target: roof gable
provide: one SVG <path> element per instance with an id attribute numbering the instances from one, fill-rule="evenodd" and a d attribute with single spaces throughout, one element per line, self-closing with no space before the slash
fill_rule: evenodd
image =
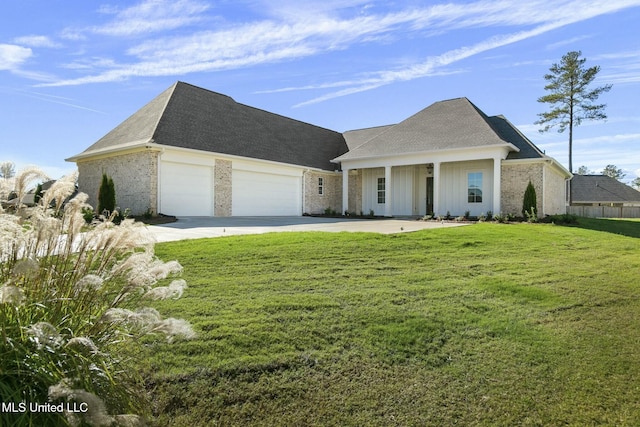
<path id="1" fill-rule="evenodd" d="M 398 124 L 387 129 L 349 152 L 337 160 L 343 160 L 390 155 L 488 146 L 503 145 L 509 145 L 492 126 L 487 116 L 466 98 L 458 98 L 450 100 L 437 102 L 419 112 Z"/>
<path id="2" fill-rule="evenodd" d="M 640 202 L 640 192 L 621 182 L 611 177 L 604 175 L 574 175 L 571 181 L 571 198 L 572 202 L 581 203 L 609 203 L 632 202 Z"/>
<path id="3" fill-rule="evenodd" d="M 83 153 L 87 153 L 104 149 L 124 144 L 132 143 L 141 141 L 148 142 L 152 139 L 157 125 L 164 112 L 165 108 L 175 89 L 178 84 L 174 84 L 136 112 L 92 145 L 86 149 Z"/>
<path id="4" fill-rule="evenodd" d="M 82 154 L 137 141 L 152 142 L 158 144 L 292 164 L 334 171 L 335 167 L 330 160 L 346 152 L 347 146 L 342 134 L 252 107 L 238 103 L 230 97 L 181 82 L 177 82 L 86 150 Z"/>

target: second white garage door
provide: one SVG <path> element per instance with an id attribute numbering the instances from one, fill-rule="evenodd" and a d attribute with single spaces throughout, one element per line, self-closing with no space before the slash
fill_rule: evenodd
<path id="1" fill-rule="evenodd" d="M 213 216 L 213 167 L 165 161 L 161 163 L 160 212 L 167 215 L 184 216 Z"/>
<path id="2" fill-rule="evenodd" d="M 291 176 L 241 170 L 232 170 L 232 216 L 301 216 L 301 178 L 297 176 Z"/>

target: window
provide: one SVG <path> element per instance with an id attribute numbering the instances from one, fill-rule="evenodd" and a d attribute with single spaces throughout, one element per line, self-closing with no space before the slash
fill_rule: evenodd
<path id="1" fill-rule="evenodd" d="M 386 184 L 385 182 L 385 178 L 378 178 L 377 181 L 377 203 L 380 204 L 385 204 L 386 195 L 385 192 L 385 188 Z"/>
<path id="2" fill-rule="evenodd" d="M 468 173 L 468 203 L 482 203 L 482 182 L 483 176 L 482 172 L 474 172 L 472 173 Z"/>
<path id="3" fill-rule="evenodd" d="M 318 180 L 318 193 L 319 195 L 323 195 L 324 193 L 324 179 L 323 177 L 319 177 Z"/>

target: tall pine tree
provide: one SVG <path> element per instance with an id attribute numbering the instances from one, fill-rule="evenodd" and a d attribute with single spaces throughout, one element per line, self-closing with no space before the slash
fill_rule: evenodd
<path id="1" fill-rule="evenodd" d="M 613 85 L 609 84 L 592 89 L 588 88 L 600 70 L 599 66 L 585 68 L 586 59 L 580 58 L 582 51 L 572 51 L 563 56 L 559 64 L 553 64 L 550 69 L 550 73 L 545 75 L 544 79 L 549 83 L 543 88 L 551 93 L 539 98 L 538 102 L 551 104 L 551 111 L 538 114 L 540 119 L 534 123 L 545 126 L 539 132 L 545 132 L 558 125 L 558 132 L 563 133 L 567 128 L 569 131 L 569 171 L 573 172 L 572 166 L 573 143 L 573 128 L 581 124 L 582 120 L 603 120 L 607 118 L 604 110 L 607 104 L 595 104 L 595 102 L 602 93 L 610 90 Z"/>

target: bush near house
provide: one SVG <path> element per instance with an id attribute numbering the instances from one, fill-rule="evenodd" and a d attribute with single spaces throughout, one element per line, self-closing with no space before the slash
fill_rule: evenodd
<path id="1" fill-rule="evenodd" d="M 531 181 L 529 181 L 524 194 L 522 212 L 522 216 L 529 219 L 537 217 L 537 201 L 536 192 L 534 187 Z"/>
<path id="2" fill-rule="evenodd" d="M 99 190 L 98 197 L 98 212 L 101 216 L 106 210 L 108 216 L 112 214 L 116 208 L 116 198 L 115 187 L 112 179 L 105 174 L 103 174 Z"/>

